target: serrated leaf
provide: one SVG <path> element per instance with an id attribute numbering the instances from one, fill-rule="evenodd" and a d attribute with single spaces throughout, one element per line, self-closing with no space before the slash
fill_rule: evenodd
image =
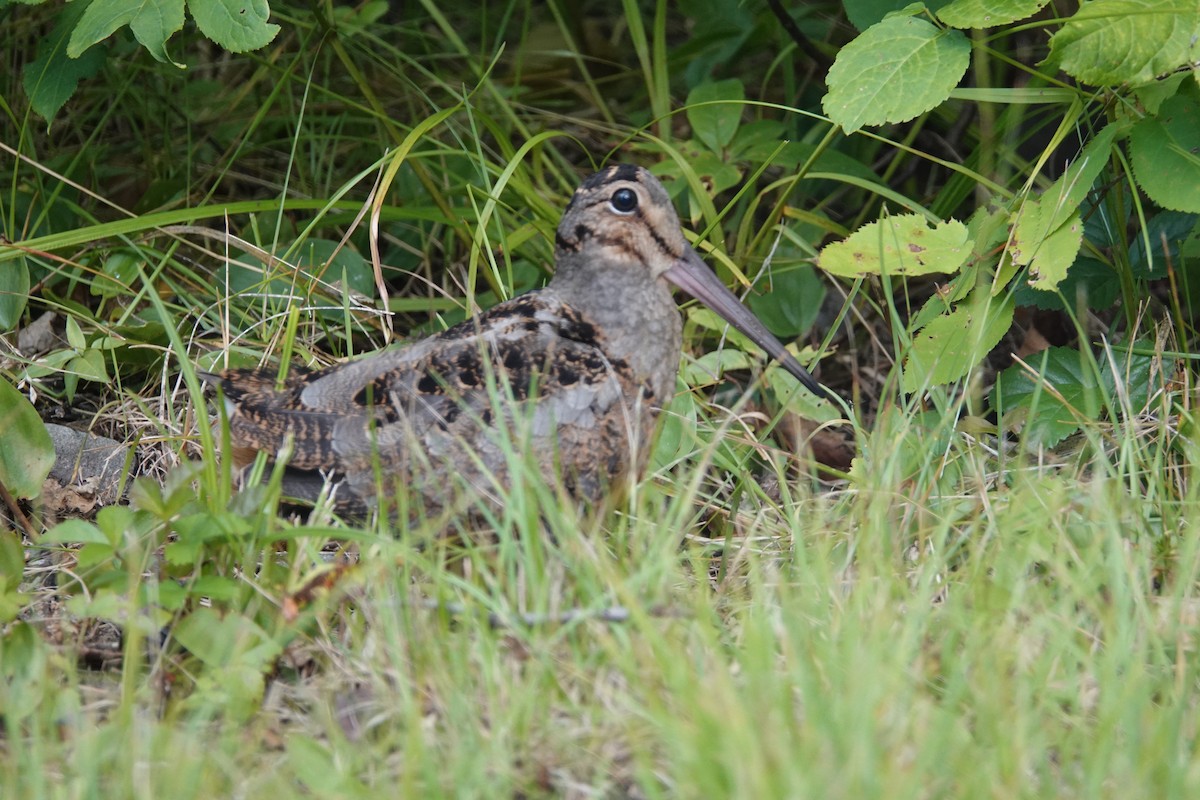
<path id="1" fill-rule="evenodd" d="M 1032 16 L 1048 4 L 1050 0 L 955 0 L 937 11 L 937 17 L 944 23 L 952 27 L 966 29 L 978 29 L 989 28 L 1003 25 Z"/>
<path id="2" fill-rule="evenodd" d="M 822 102 L 825 113 L 849 134 L 864 126 L 907 121 L 944 102 L 961 79 L 969 64 L 970 44 L 961 31 L 939 29 L 925 20 L 909 17 L 892 17 L 873 26 L 840 50 L 828 75 L 829 90 Z"/>
<path id="3" fill-rule="evenodd" d="M 948 314 L 937 318 L 925 325 L 914 339 L 903 368 L 902 389 L 906 392 L 913 393 L 929 387 L 948 383 L 965 377 L 1003 337 L 1012 324 L 1014 309 L 1011 299 L 1002 301 L 985 299 L 978 302 L 965 303 Z"/>
<path id="4" fill-rule="evenodd" d="M 23 76 L 23 86 L 34 111 L 49 123 L 75 91 L 79 81 L 94 76 L 103 65 L 107 54 L 106 48 L 98 46 L 88 49 L 74 57 L 68 54 L 69 41 L 86 6 L 82 3 L 70 3 L 63 8 L 51 33 L 38 44 L 38 56 L 26 66 Z"/>
<path id="5" fill-rule="evenodd" d="M 818 266 L 835 275 L 854 277 L 863 274 L 916 275 L 935 273 L 952 273 L 960 268 L 970 254 L 967 226 L 955 220 L 940 222 L 931 228 L 924 216 L 910 214 L 887 217 L 864 226 L 843 241 L 827 245 L 820 253 Z"/>
<path id="6" fill-rule="evenodd" d="M 1066 276 L 1068 270 L 1075 261 L 1082 244 L 1083 225 L 1077 212 L 1072 218 L 1048 236 L 1035 245 L 1029 264 L 1029 285 L 1038 290 L 1053 290 Z"/>
<path id="7" fill-rule="evenodd" d="M 713 152 L 720 153 L 733 139 L 740 125 L 743 107 L 740 103 L 746 98 L 741 80 L 730 79 L 721 81 L 701 83 L 688 94 L 686 113 L 694 136 Z"/>
<path id="8" fill-rule="evenodd" d="M 1175 95 L 1180 89 L 1183 82 L 1193 75 L 1192 73 L 1180 71 L 1164 78 L 1135 88 L 1133 93 L 1139 103 L 1147 114 L 1153 116 L 1158 114 L 1163 103 Z"/>
<path id="9" fill-rule="evenodd" d="M 16 498 L 32 498 L 38 496 L 54 462 L 54 447 L 44 424 L 29 400 L 7 381 L 0 379 L 0 480 Z"/>
<path id="10" fill-rule="evenodd" d="M 188 7 L 202 33 L 222 47 L 234 53 L 246 52 L 264 47 L 272 41 L 279 32 L 279 26 L 266 23 L 271 12 L 266 0 L 190 0 Z"/>
<path id="11" fill-rule="evenodd" d="M 1083 82 L 1099 86 L 1113 86 L 1125 83 L 1143 83 L 1186 64 L 1196 57 L 1195 42 L 1200 30 L 1200 0 L 1094 0 L 1082 4 L 1079 10 L 1050 40 L 1050 55 L 1047 60 L 1055 62 L 1064 71 Z"/>
<path id="12" fill-rule="evenodd" d="M 1165 208 L 1179 211 L 1200 212 L 1200 105 L 1195 91 L 1184 91 L 1164 102 L 1157 116 L 1145 118 L 1134 127 L 1130 139 L 1132 165 L 1137 182 L 1150 198 Z"/>
<path id="13" fill-rule="evenodd" d="M 1084 226 L 1080 220 L 1080 208 L 1108 160 L 1119 127 L 1111 123 L 1090 140 L 1075 161 L 1070 164 L 1064 174 L 1036 200 L 1026 200 L 1018 213 L 1007 251 L 1010 265 L 1030 267 L 1031 285 L 1037 290 L 1051 290 L 1064 279 L 1081 246 Z"/>

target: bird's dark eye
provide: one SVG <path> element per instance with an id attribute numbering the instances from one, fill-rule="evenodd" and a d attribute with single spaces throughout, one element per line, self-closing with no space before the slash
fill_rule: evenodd
<path id="1" fill-rule="evenodd" d="M 633 212 L 637 208 L 638 202 L 638 196 L 634 191 L 628 188 L 621 188 L 614 192 L 610 200 L 610 205 L 615 212 L 622 214 L 628 214 Z"/>

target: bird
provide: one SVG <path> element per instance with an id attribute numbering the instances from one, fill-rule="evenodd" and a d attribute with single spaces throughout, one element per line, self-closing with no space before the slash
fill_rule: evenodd
<path id="1" fill-rule="evenodd" d="M 295 368 L 277 382 L 278 370 L 240 369 L 201 376 L 221 389 L 236 462 L 264 450 L 271 458 L 290 446 L 284 481 L 284 494 L 312 502 L 321 490 L 331 493 L 338 510 L 363 514 L 395 497 L 400 486 L 433 510 L 445 510 L 464 494 L 498 507 L 522 460 L 585 507 L 593 507 L 644 471 L 658 415 L 673 397 L 682 353 L 682 317 L 672 290 L 677 287 L 709 307 L 765 351 L 815 395 L 831 396 L 714 274 L 688 242 L 666 188 L 647 168 L 617 163 L 584 179 L 566 207 L 556 231 L 554 272 L 546 286 L 502 302 L 465 321 L 430 337 L 317 370 Z"/>

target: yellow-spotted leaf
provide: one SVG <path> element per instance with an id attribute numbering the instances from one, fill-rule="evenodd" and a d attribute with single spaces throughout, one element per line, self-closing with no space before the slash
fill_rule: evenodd
<path id="1" fill-rule="evenodd" d="M 932 226 L 920 215 L 911 214 L 888 217 L 864 226 L 843 241 L 830 244 L 821 251 L 817 265 L 835 275 L 850 277 L 866 274 L 913 275 L 957 272 L 971 253 L 967 226 L 956 220 L 943 221 Z"/>

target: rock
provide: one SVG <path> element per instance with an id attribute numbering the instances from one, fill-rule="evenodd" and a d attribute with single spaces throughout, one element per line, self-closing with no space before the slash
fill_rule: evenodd
<path id="1" fill-rule="evenodd" d="M 53 326 L 58 316 L 52 312 L 46 312 L 27 326 L 19 330 L 17 334 L 17 349 L 27 357 L 33 357 L 48 352 L 57 346 L 61 339 L 54 331 Z"/>
<path id="2" fill-rule="evenodd" d="M 55 448 L 56 458 L 49 477 L 61 486 L 89 496 L 96 505 L 110 505 L 120 500 L 121 480 L 125 470 L 130 448 L 115 440 L 47 422 L 46 427 Z"/>

